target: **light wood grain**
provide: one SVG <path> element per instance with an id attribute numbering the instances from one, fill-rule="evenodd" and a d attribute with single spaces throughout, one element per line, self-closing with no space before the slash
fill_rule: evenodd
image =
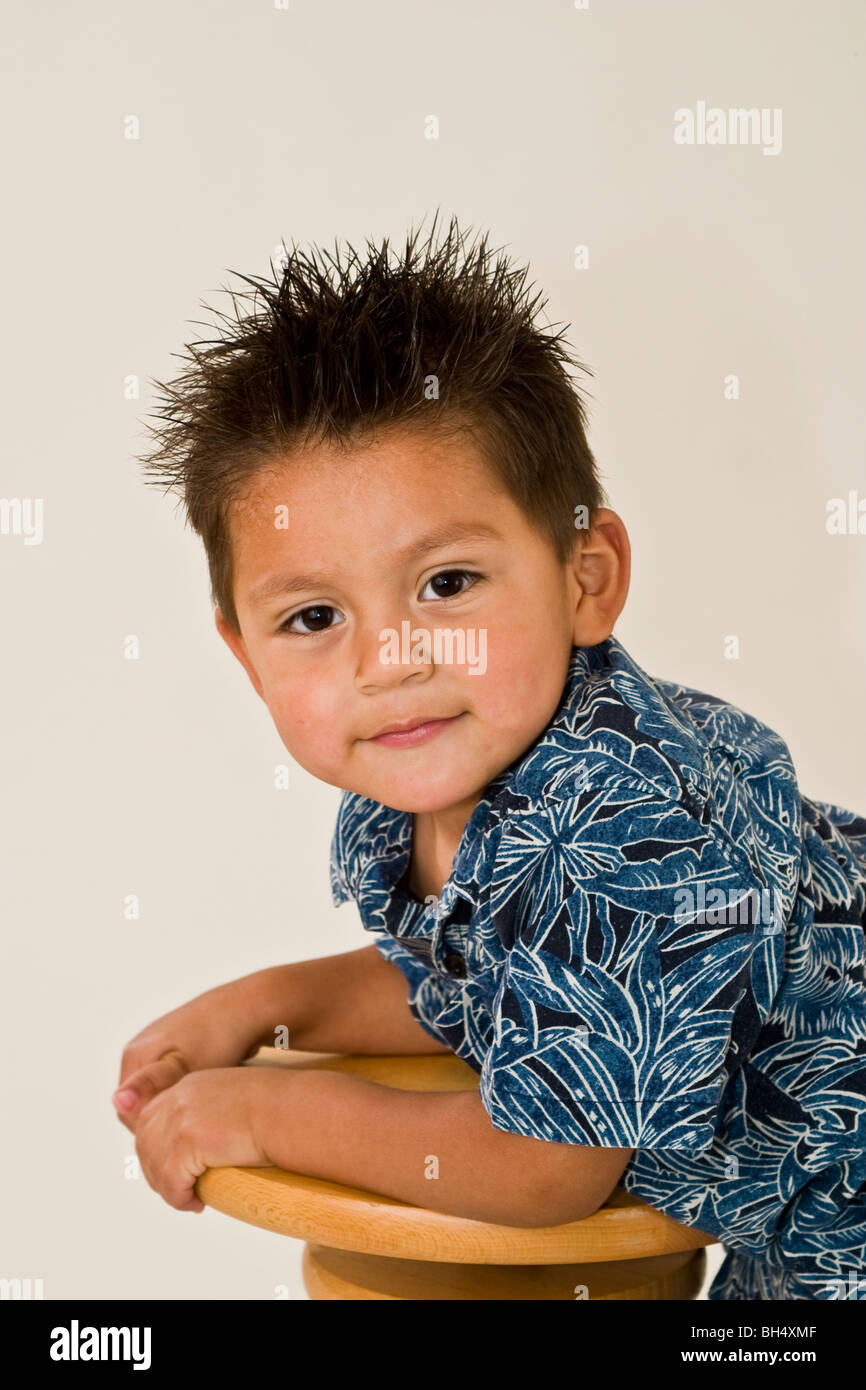
<path id="1" fill-rule="evenodd" d="M 687 1300 L 695 1298 L 705 1277 L 706 1257 L 703 1249 L 623 1262 L 537 1266 L 466 1265 L 422 1262 L 364 1255 L 316 1246 L 305 1246 L 302 1270 L 306 1289 L 313 1300 L 454 1300 L 576 1301 L 645 1300 Z"/>

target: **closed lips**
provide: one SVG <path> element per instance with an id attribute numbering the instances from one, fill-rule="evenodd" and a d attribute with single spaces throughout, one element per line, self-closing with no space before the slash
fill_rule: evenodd
<path id="1" fill-rule="evenodd" d="M 385 726 L 374 733 L 370 738 L 376 738 L 388 733 L 407 733 L 428 724 L 440 722 L 445 722 L 449 719 L 459 716 L 431 716 L 400 723 L 396 723 Z"/>

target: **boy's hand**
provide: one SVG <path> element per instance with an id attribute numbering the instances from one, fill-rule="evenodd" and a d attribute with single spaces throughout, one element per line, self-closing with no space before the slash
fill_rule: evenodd
<path id="1" fill-rule="evenodd" d="M 275 1082 L 274 1074 L 254 1068 L 215 1068 L 188 1073 L 153 1097 L 141 1110 L 136 1123 L 136 1150 L 147 1183 L 171 1206 L 182 1211 L 201 1212 L 205 1207 L 193 1190 L 198 1176 L 208 1168 L 219 1166 L 268 1166 L 271 1161 L 260 1148 L 255 1137 L 255 1119 L 263 1088 Z M 276 1078 L 285 1086 L 285 1075 Z"/>
<path id="2" fill-rule="evenodd" d="M 243 980 L 218 987 L 159 1018 L 133 1038 L 124 1049 L 118 1087 L 111 1097 L 119 1119 L 134 1134 L 142 1108 L 156 1096 L 188 1075 L 204 1069 L 234 1067 L 257 1050 L 258 1022 Z"/>

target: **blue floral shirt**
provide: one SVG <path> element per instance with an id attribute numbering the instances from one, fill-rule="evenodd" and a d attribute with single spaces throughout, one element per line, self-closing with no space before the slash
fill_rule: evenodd
<path id="1" fill-rule="evenodd" d="M 354 901 L 379 950 L 406 975 L 410 1010 L 421 1025 L 479 1073 L 480 1098 L 496 1128 L 547 1141 L 635 1149 L 619 1184 L 642 1201 L 719 1239 L 726 1257 L 708 1292 L 710 1300 L 866 1298 L 866 817 L 801 796 L 787 744 L 756 718 L 714 696 L 647 676 L 613 635 L 594 647 L 573 649 L 560 707 L 536 743 L 489 783 L 465 828 L 441 897 L 420 901 L 407 888 L 413 816 L 344 791 L 330 852 L 333 902 Z"/>

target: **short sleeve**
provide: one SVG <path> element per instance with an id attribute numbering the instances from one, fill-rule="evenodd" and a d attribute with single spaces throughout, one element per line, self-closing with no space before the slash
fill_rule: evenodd
<path id="1" fill-rule="evenodd" d="M 591 792 L 515 818 L 501 844 L 491 897 L 491 910 L 500 938 L 510 942 L 495 999 L 492 1042 L 480 1076 L 481 1099 L 496 1128 L 551 1141 L 595 1146 L 700 1151 L 712 1145 L 718 1107 L 727 1078 L 735 1011 L 749 1008 L 753 957 L 780 928 L 761 921 L 759 887 L 744 856 L 683 806 L 648 789 L 606 797 Z"/>
<path id="2" fill-rule="evenodd" d="M 437 1024 L 437 1020 L 445 1023 L 460 992 L 459 982 L 444 978 L 404 946 L 397 938 L 385 933 L 376 936 L 374 944 L 381 955 L 396 965 L 404 974 L 409 986 L 407 1002 L 411 1013 L 418 1023 L 433 1037 L 445 1046 L 449 1045 L 448 1037 Z"/>

